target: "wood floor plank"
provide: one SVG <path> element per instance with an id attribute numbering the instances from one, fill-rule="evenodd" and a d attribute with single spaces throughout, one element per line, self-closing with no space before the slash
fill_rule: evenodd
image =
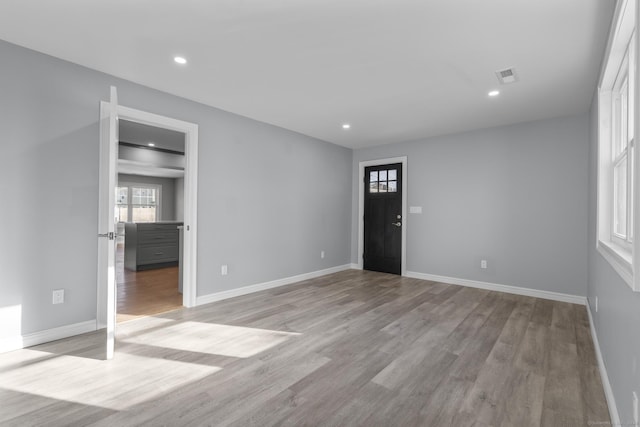
<path id="1" fill-rule="evenodd" d="M 17 426 L 62 425 L 123 426 L 143 425 L 218 426 L 425 426 L 526 427 L 567 426 L 606 422 L 609 418 L 585 308 L 575 305 L 372 272 L 351 270 L 193 308 L 162 313 L 118 324 L 115 359 L 108 362 L 97 359 L 104 337 L 97 332 L 0 355 L 0 424 Z"/>
<path id="2" fill-rule="evenodd" d="M 543 402 L 539 397 L 544 394 L 545 377 L 532 373 L 515 369 L 511 375 L 507 392 L 500 404 L 499 408 L 501 421 L 499 425 L 502 427 L 531 427 L 540 426 L 541 422 Z"/>
<path id="3" fill-rule="evenodd" d="M 540 323 L 536 323 L 532 321 L 528 325 L 517 354 L 515 363 L 518 368 L 536 373 L 540 375 L 544 376 L 548 368 L 548 354 L 551 347 L 549 335 L 550 332 L 548 327 Z"/>
<path id="4" fill-rule="evenodd" d="M 575 326 L 576 338 L 577 365 L 579 370 L 580 385 L 582 392 L 582 402 L 585 420 L 592 425 L 602 425 L 610 420 L 610 416 L 605 397 L 601 378 L 595 354 L 595 349 L 591 336 L 588 315 L 585 307 L 573 305 L 573 318 Z"/>
<path id="5" fill-rule="evenodd" d="M 118 245 L 116 257 L 117 301 L 117 321 L 122 322 L 142 317 L 179 309 L 182 307 L 183 298 L 178 288 L 179 278 L 179 270 L 177 266 L 139 271 L 132 271 L 124 268 L 124 245 Z"/>

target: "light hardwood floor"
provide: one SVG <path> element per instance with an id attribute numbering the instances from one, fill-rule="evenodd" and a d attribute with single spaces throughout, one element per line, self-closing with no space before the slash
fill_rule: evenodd
<path id="1" fill-rule="evenodd" d="M 98 334 L 94 333 L 0 355 L 0 424 L 9 426 L 56 425 L 276 426 L 564 426 L 608 425 L 609 416 L 595 358 L 585 307 L 569 304 L 375 273 L 352 270 L 203 306 L 140 319 L 118 325 L 115 360 L 105 361 L 93 359 Z"/>
<path id="2" fill-rule="evenodd" d="M 153 315 L 182 308 L 182 294 L 178 292 L 178 267 L 170 267 L 141 271 L 132 271 L 124 268 L 124 247 L 119 244 L 116 257 L 117 289 L 117 322 L 122 322 L 145 316 Z"/>

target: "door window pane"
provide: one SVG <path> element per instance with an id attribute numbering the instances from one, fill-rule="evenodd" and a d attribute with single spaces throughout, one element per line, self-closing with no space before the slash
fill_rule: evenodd
<path id="1" fill-rule="evenodd" d="M 390 193 L 398 191 L 398 171 L 395 169 L 388 169 L 390 170 L 369 171 L 369 193 Z"/>
<path id="2" fill-rule="evenodd" d="M 627 168 L 626 155 L 614 168 L 614 229 L 614 233 L 623 238 L 626 238 L 627 230 Z"/>

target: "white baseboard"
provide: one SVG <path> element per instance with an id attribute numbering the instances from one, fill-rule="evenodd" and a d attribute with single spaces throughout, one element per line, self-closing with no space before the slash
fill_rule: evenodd
<path id="1" fill-rule="evenodd" d="M 235 289 L 219 292 L 197 297 L 196 302 L 197 306 L 252 293 L 270 289 L 298 282 L 311 279 L 330 274 L 351 269 L 351 264 L 346 264 L 339 266 L 333 267 L 326 269 L 275 280 L 247 286 Z"/>
<path id="2" fill-rule="evenodd" d="M 408 277 L 457 285 L 458 285 L 514 294 L 571 303 L 583 305 L 587 304 L 586 297 L 574 295 L 534 289 L 477 281 L 429 274 L 407 271 L 405 276 Z"/>
<path id="3" fill-rule="evenodd" d="M 11 351 L 40 344 L 94 331 L 96 330 L 96 319 L 92 320 L 40 331 L 8 339 L 3 339 L 3 343 L 0 347 L 0 353 Z"/>
<path id="4" fill-rule="evenodd" d="M 588 303 L 586 308 L 587 308 L 592 338 L 594 345 L 599 369 L 607 403 L 609 409 L 611 420 L 611 426 L 621 426 L 620 418 L 612 389 L 602 355 L 590 306 Z"/>
<path id="5" fill-rule="evenodd" d="M 362 268 L 356 263 L 351 263 L 350 265 L 350 269 L 361 270 Z"/>

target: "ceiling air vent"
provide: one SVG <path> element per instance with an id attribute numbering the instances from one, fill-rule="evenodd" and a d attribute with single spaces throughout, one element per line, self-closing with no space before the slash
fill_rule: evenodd
<path id="1" fill-rule="evenodd" d="M 518 78 L 516 73 L 515 68 L 511 67 L 506 69 L 496 71 L 495 73 L 498 79 L 501 84 L 509 84 L 518 81 Z"/>

